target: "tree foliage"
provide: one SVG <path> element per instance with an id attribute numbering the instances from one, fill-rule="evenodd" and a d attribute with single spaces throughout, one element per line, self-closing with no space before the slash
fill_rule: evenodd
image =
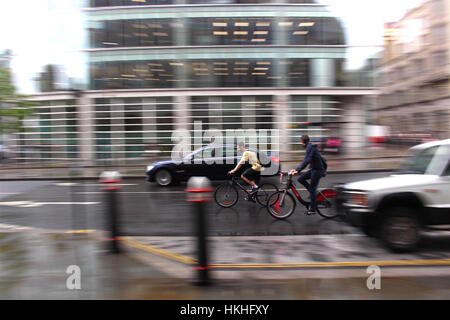
<path id="1" fill-rule="evenodd" d="M 14 86 L 12 83 L 10 70 L 4 68 L 0 68 L 0 134 L 5 133 L 16 133 L 24 131 L 23 120 L 28 116 L 32 114 L 32 110 L 30 107 L 34 105 L 32 102 L 26 100 L 24 95 L 17 94 Z"/>

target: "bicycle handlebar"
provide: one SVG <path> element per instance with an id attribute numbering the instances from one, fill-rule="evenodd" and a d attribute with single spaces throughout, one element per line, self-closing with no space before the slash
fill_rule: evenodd
<path id="1" fill-rule="evenodd" d="M 289 172 L 280 172 L 279 175 L 289 175 Z"/>

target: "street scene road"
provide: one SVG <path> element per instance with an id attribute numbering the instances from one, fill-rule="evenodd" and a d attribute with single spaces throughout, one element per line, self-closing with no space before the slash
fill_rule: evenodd
<path id="1" fill-rule="evenodd" d="M 377 299 L 450 299 L 450 36 L 450 0 L 388 1 L 352 0 L 227 0 L 215 1 L 174 0 L 4 1 L 0 7 L 0 24 L 10 37 L 0 37 L 0 299 Z"/>
<path id="2" fill-rule="evenodd" d="M 30 181 L 0 182 L 0 223 L 5 224 L 47 229 L 92 229 L 105 230 L 105 214 L 104 193 L 98 181 Z M 184 236 L 191 235 L 193 218 L 190 206 L 186 199 L 185 184 L 164 188 L 148 183 L 143 179 L 124 179 L 119 192 L 121 232 L 124 235 L 159 236 Z M 228 209 L 221 208 L 213 202 L 208 207 L 209 231 L 212 236 L 298 235 L 358 233 L 357 229 L 351 227 L 339 219 L 327 220 L 317 215 L 305 216 L 306 209 L 299 205 L 295 213 L 287 221 L 277 221 L 270 216 L 265 208 L 257 204 L 245 201 L 243 192 L 236 207 Z M 385 176 L 389 173 L 383 172 L 375 173 L 347 174 L 329 174 L 319 185 L 324 188 L 335 184 Z M 280 186 L 279 177 L 270 177 L 263 180 Z M 298 186 L 301 196 L 309 196 L 302 186 Z M 214 181 L 213 186 L 219 185 L 221 181 Z"/>
<path id="3" fill-rule="evenodd" d="M 139 179 L 124 179 L 118 192 L 120 200 L 120 228 L 122 236 L 121 246 L 126 255 L 114 256 L 108 255 L 108 243 L 94 232 L 108 230 L 106 204 L 102 186 L 96 181 L 30 181 L 0 182 L 0 243 L 5 250 L 0 251 L 0 273 L 4 280 L 0 286 L 0 297 L 8 299 L 34 298 L 39 293 L 50 299 L 134 298 L 143 299 L 288 299 L 341 299 L 345 297 L 353 299 L 370 299 L 450 297 L 450 292 L 445 284 L 449 280 L 450 238 L 448 233 L 426 234 L 419 251 L 408 254 L 396 254 L 388 250 L 377 240 L 366 236 L 360 230 L 349 225 L 342 216 L 329 221 L 317 215 L 308 216 L 300 209 L 286 221 L 276 221 L 259 205 L 241 200 L 234 209 L 221 209 L 214 202 L 208 205 L 208 213 L 210 265 L 214 286 L 208 290 L 190 286 L 186 281 L 195 277 L 192 267 L 197 258 L 193 210 L 186 200 L 185 185 L 162 188 Z M 66 280 L 65 268 L 73 262 L 83 270 L 82 292 L 71 292 L 60 287 Z M 386 172 L 353 174 L 330 174 L 321 182 L 321 187 L 364 179 L 386 176 Z M 382 290 L 372 291 L 366 288 L 367 268 L 372 265 L 382 268 Z M 31 272 L 44 275 L 37 278 L 24 277 Z M 276 177 L 266 179 L 278 185 Z M 351 290 L 342 290 L 343 286 L 350 286 Z M 48 289 L 41 292 L 45 282 Z"/>

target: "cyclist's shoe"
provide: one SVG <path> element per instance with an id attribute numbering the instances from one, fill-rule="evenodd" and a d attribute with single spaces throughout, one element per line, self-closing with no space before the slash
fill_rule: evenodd
<path id="1" fill-rule="evenodd" d="M 310 216 L 311 215 L 317 214 L 316 213 L 316 211 L 314 210 L 308 209 L 306 213 L 306 214 Z"/>
<path id="2" fill-rule="evenodd" d="M 250 196 L 251 195 L 257 194 L 255 193 L 260 189 L 258 188 L 252 188 L 250 192 Z"/>

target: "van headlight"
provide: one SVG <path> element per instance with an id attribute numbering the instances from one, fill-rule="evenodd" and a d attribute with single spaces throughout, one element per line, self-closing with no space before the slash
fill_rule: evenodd
<path id="1" fill-rule="evenodd" d="M 149 165 L 148 167 L 147 165 L 147 172 L 151 171 L 154 167 L 153 165 Z"/>
<path id="2" fill-rule="evenodd" d="M 367 193 L 357 193 L 355 192 L 350 194 L 350 200 L 351 204 L 363 207 L 368 207 L 369 203 L 369 198 Z"/>

